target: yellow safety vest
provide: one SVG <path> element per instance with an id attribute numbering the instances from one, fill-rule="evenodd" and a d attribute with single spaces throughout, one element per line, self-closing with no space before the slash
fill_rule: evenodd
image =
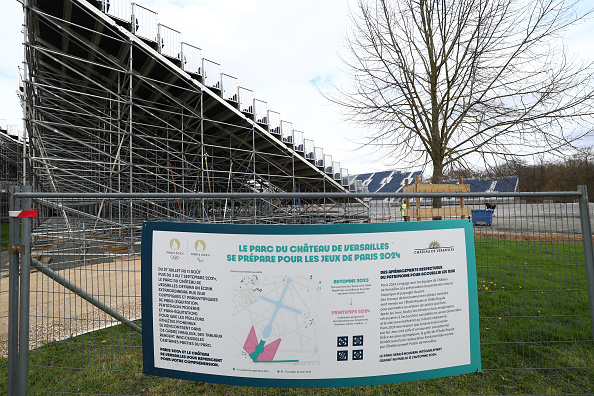
<path id="1" fill-rule="evenodd" d="M 403 217 L 405 216 L 406 208 L 407 207 L 406 203 L 403 203 L 401 207 L 401 213 Z"/>

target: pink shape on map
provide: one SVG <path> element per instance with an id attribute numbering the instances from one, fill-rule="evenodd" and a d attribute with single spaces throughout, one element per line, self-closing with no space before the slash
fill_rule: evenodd
<path id="1" fill-rule="evenodd" d="M 253 325 L 244 344 L 243 349 L 249 354 L 250 354 L 254 353 L 258 344 L 258 339 L 257 339 L 254 327 Z"/>
<path id="2" fill-rule="evenodd" d="M 280 345 L 281 340 L 280 338 L 264 346 L 264 351 L 258 355 L 257 361 L 272 361 Z M 243 348 L 248 354 L 254 353 L 259 343 L 255 331 L 254 326 L 252 326 L 245 342 Z"/>
<path id="3" fill-rule="evenodd" d="M 257 361 L 272 361 L 279 347 L 281 340 L 280 338 L 276 340 L 266 345 L 265 344 L 264 351 L 258 357 Z"/>

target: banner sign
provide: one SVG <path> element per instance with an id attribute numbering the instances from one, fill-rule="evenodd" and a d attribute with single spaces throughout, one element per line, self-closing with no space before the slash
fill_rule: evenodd
<path id="1" fill-rule="evenodd" d="M 440 221 L 364 224 L 318 225 L 247 225 L 170 223 L 148 222 L 143 229 L 142 255 L 143 365 L 147 374 L 223 384 L 275 387 L 326 387 L 383 384 L 441 377 L 480 371 L 477 285 L 473 230 L 469 220 L 445 220 Z"/>

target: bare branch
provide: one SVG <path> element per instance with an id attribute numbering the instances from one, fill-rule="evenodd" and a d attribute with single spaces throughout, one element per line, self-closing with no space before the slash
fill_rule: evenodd
<path id="1" fill-rule="evenodd" d="M 362 141 L 361 145 L 381 149 L 395 164 L 432 164 L 434 182 L 440 182 L 445 168 L 478 161 L 484 164 L 514 155 L 525 156 L 546 153 L 560 153 L 580 139 L 593 133 L 594 65 L 591 61 L 580 61 L 570 56 L 559 40 L 568 28 L 591 17 L 592 9 L 579 13 L 578 2 L 558 0 L 397 0 L 360 0 L 351 12 L 352 28 L 346 43 L 348 54 L 343 60 L 352 82 L 347 88 L 334 86 L 334 93 L 322 93 L 326 98 L 341 106 L 348 120 L 371 131 Z"/>

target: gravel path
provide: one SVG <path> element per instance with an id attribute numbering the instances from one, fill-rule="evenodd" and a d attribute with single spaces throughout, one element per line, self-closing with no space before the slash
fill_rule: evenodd
<path id="1" fill-rule="evenodd" d="M 575 203 L 549 203 L 531 204 L 519 203 L 507 204 L 497 203 L 492 218 L 492 224 L 488 226 L 475 226 L 475 230 L 480 229 L 487 229 L 493 232 L 504 232 L 537 234 L 541 233 L 570 234 L 581 234 L 581 227 L 579 213 L 579 205 Z M 385 205 L 374 203 L 370 210 L 372 222 L 397 221 L 402 221 L 399 204 Z M 594 231 L 594 204 L 590 203 L 589 207 L 591 227 Z M 465 205 L 473 209 L 485 209 L 485 204 L 479 205 Z"/>
<path id="2" fill-rule="evenodd" d="M 62 339 L 117 323 L 114 319 L 39 272 L 31 272 L 30 325 L 29 347 L 34 348 L 48 342 Z M 140 259 L 128 261 L 123 260 L 58 271 L 58 273 L 74 283 L 127 318 L 136 319 L 141 317 Z M 8 276 L 0 279 L 0 357 L 7 357 L 8 319 Z"/>

